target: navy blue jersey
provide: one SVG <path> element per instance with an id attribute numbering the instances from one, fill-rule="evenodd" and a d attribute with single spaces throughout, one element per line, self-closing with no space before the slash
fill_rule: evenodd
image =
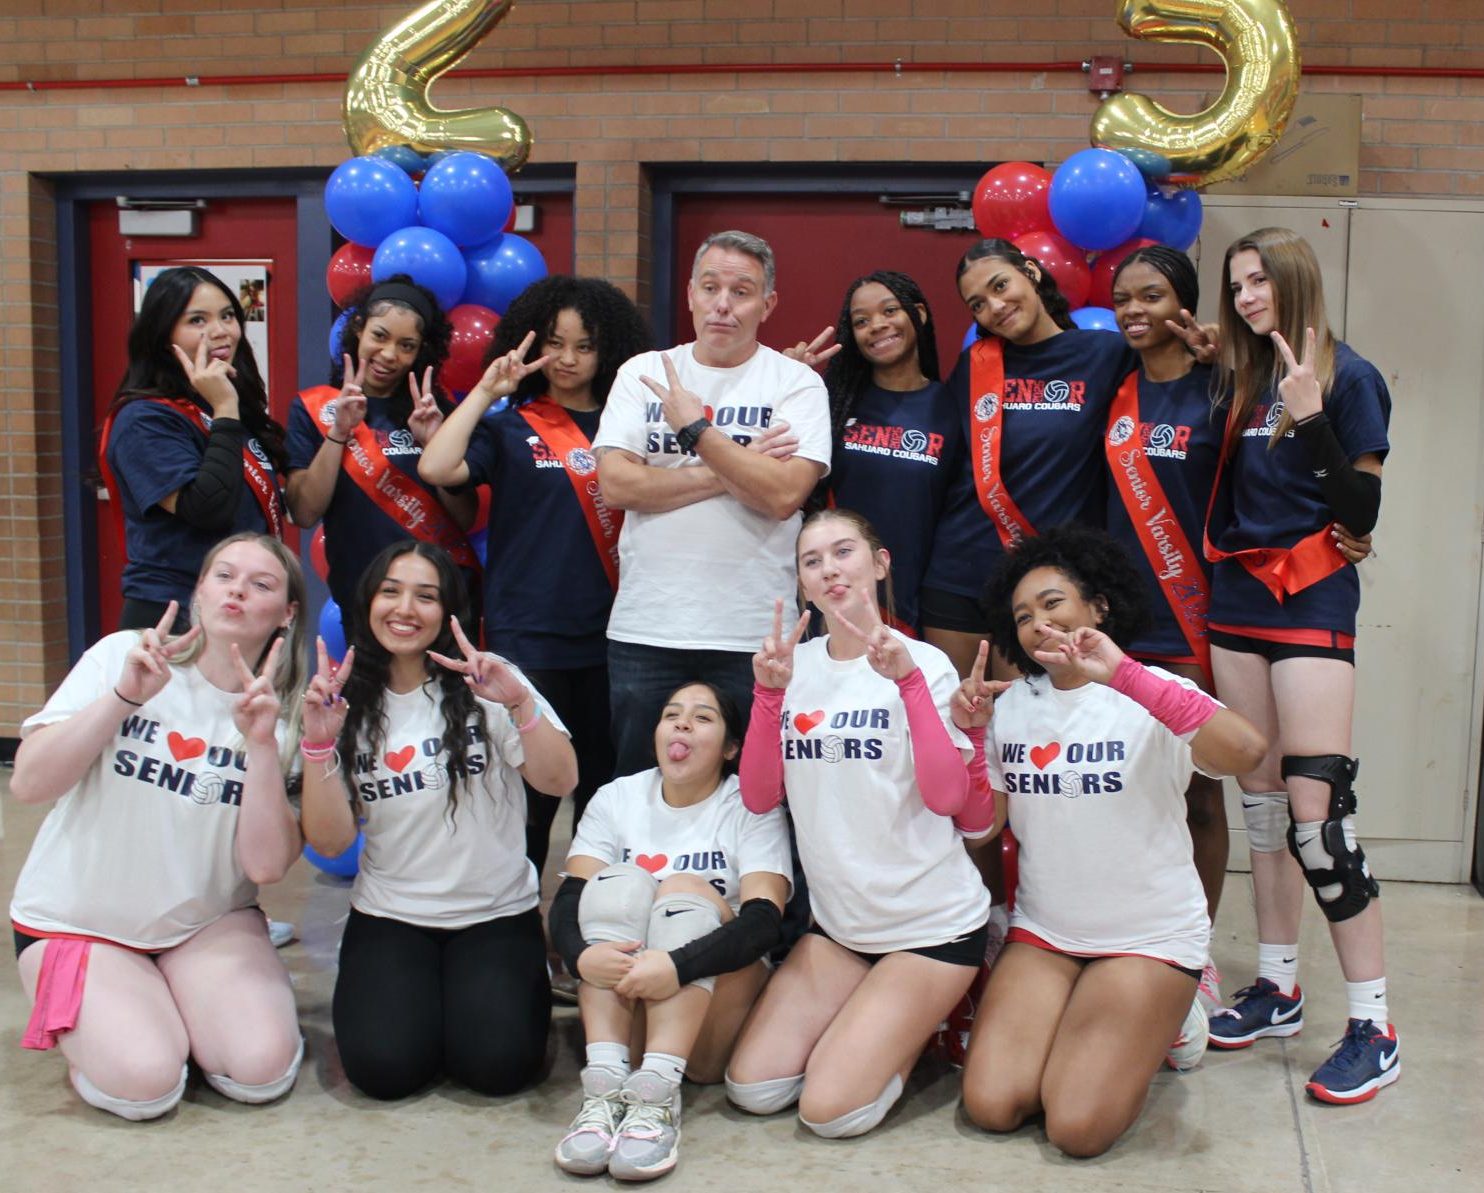
<path id="1" fill-rule="evenodd" d="M 601 665 L 606 661 L 606 626 L 614 594 L 563 460 L 551 452 L 518 410 L 508 409 L 483 419 L 472 435 L 465 458 L 472 484 L 488 484 L 491 490 L 484 596 L 486 642 L 490 648 L 527 669 L 562 669 Z M 601 412 L 568 411 L 578 427 L 590 441 L 597 432 Z"/>
<path id="2" fill-rule="evenodd" d="M 349 622 L 357 583 L 368 563 L 386 546 L 412 537 L 401 524 L 384 512 L 355 482 L 342 466 L 323 519 L 328 588 Z M 404 419 L 396 419 L 390 411 L 391 399 L 367 396 L 365 421 L 390 465 L 437 503 L 437 492 L 419 480 L 417 470 L 421 451 Z M 308 468 L 321 446 L 326 431 L 334 422 L 334 401 L 325 404 L 321 417 L 329 420 L 317 424 L 299 395 L 290 404 L 287 447 L 290 472 Z"/>
<path id="3" fill-rule="evenodd" d="M 1210 567 L 1202 553 L 1202 534 L 1222 441 L 1223 421 L 1211 404 L 1211 368 L 1197 364 L 1184 377 L 1164 382 L 1151 381 L 1140 371 L 1137 424 L 1132 430 L 1120 429 L 1119 438 L 1138 442 L 1168 503 L 1167 514 L 1175 519 L 1193 549 L 1193 566 L 1203 569 L 1209 585 Z M 1107 531 L 1127 549 L 1146 584 L 1153 626 L 1130 645 L 1131 654 L 1182 657 L 1191 653 L 1177 619 L 1157 579 L 1156 570 L 1147 557 L 1118 488 L 1110 482 L 1107 509 Z M 1150 511 L 1157 518 L 1164 510 Z"/>
<path id="4" fill-rule="evenodd" d="M 268 533 L 269 526 L 251 485 L 244 478 L 231 527 L 225 530 L 202 530 L 161 508 L 159 502 L 192 482 L 200 469 L 208 437 L 186 415 L 160 402 L 142 399 L 128 402 L 115 413 L 107 447 L 108 463 L 116 478 L 125 521 L 127 563 L 122 576 L 123 596 L 163 604 L 173 599 L 188 609 L 202 563 L 210 549 L 230 534 L 245 531 Z M 244 439 L 264 472 L 279 484 L 268 456 L 255 438 Z M 209 422 L 211 411 L 202 405 Z"/>
<path id="5" fill-rule="evenodd" d="M 1137 365 L 1137 358 L 1116 333 L 1069 330 L 1030 346 L 1004 345 L 1003 443 L 1000 466 L 1006 490 L 1033 528 L 1042 530 L 1073 521 L 1101 527 L 1105 516 L 1106 490 L 1102 443 L 1108 407 L 1123 378 Z M 956 407 L 966 444 L 965 463 L 952 485 L 934 542 L 924 586 L 977 598 L 1004 549 L 995 528 L 980 505 L 972 478 L 974 451 L 969 443 L 970 351 L 964 350 L 947 384 Z"/>
<path id="6" fill-rule="evenodd" d="M 1290 431 L 1274 444 L 1270 437 L 1284 410 L 1275 389 L 1252 413 L 1227 464 L 1209 528 L 1212 543 L 1224 552 L 1257 547 L 1288 547 L 1332 523 L 1334 516 L 1323 496 L 1309 449 Z M 1319 629 L 1353 635 L 1359 600 L 1359 577 L 1351 564 L 1280 603 L 1236 561 L 1224 561 L 1215 568 L 1210 621 L 1227 625 L 1281 629 Z M 1391 398 L 1379 371 L 1344 344 L 1335 344 L 1335 377 L 1323 409 L 1350 461 L 1369 453 L 1386 458 Z"/>
<path id="7" fill-rule="evenodd" d="M 836 505 L 861 513 L 873 525 L 891 556 L 892 591 L 898 620 L 915 628 L 918 623 L 918 591 L 925 572 L 934 535 L 950 485 L 962 467 L 963 442 L 960 422 L 948 389 L 934 381 L 925 388 L 908 392 L 893 392 L 871 385 L 859 397 L 833 455 L 829 486 Z"/>

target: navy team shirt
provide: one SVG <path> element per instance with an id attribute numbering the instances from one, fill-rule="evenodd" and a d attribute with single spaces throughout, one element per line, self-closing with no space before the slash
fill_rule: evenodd
<path id="1" fill-rule="evenodd" d="M 1204 570 L 1209 585 L 1211 569 L 1202 552 L 1202 535 L 1222 442 L 1223 422 L 1211 403 L 1211 368 L 1197 363 L 1184 377 L 1162 383 L 1149 380 L 1140 369 L 1137 427 L 1134 432 L 1174 517 L 1195 552 L 1194 564 Z M 1152 626 L 1130 645 L 1131 654 L 1185 657 L 1192 653 L 1143 547 L 1116 484 L 1108 484 L 1107 529 L 1129 552 L 1148 592 Z"/>
<path id="2" fill-rule="evenodd" d="M 1208 531 L 1215 547 L 1228 551 L 1256 547 L 1288 547 L 1335 520 L 1313 471 L 1312 452 L 1290 431 L 1274 445 L 1270 437 L 1284 410 L 1276 389 L 1252 411 L 1224 474 Z M 1326 630 L 1353 636 L 1359 601 L 1359 579 L 1355 566 L 1347 564 L 1329 577 L 1279 602 L 1234 559 L 1215 565 L 1210 622 L 1235 627 Z M 1391 397 L 1379 370 L 1342 343 L 1335 343 L 1335 377 L 1323 409 L 1350 461 L 1367 454 L 1387 456 Z"/>
<path id="3" fill-rule="evenodd" d="M 472 435 L 465 457 L 470 473 L 469 484 L 489 484 L 491 492 L 484 593 L 485 631 L 488 647 L 527 669 L 570 669 L 606 664 L 607 652 L 606 626 L 614 594 L 563 461 L 548 450 L 534 428 L 513 408 L 484 417 Z M 567 411 L 589 441 L 596 435 L 602 411 Z"/>
<path id="4" fill-rule="evenodd" d="M 188 609 L 204 558 L 221 539 L 242 531 L 267 533 L 270 529 L 250 483 L 244 476 L 232 522 L 226 530 L 200 530 L 157 504 L 193 481 L 200 469 L 208 437 L 184 414 L 157 401 L 138 399 L 127 403 L 115 413 L 107 449 L 108 463 L 116 478 L 125 518 L 127 563 L 121 576 L 124 597 L 163 604 L 176 599 L 183 611 Z M 278 481 L 265 450 L 244 430 L 243 441 L 277 486 Z M 210 409 L 198 402 L 210 421 Z"/>
<path id="5" fill-rule="evenodd" d="M 891 575 L 895 612 L 900 621 L 915 628 L 918 624 L 918 594 L 936 528 L 952 481 L 962 467 L 963 439 L 950 392 L 936 380 L 920 390 L 898 393 L 872 385 L 860 395 L 832 456 L 830 489 L 836 505 L 863 514 L 876 530 L 892 558 Z"/>
<path id="6" fill-rule="evenodd" d="M 1107 499 L 1102 440 L 1109 405 L 1124 377 L 1137 365 L 1137 357 L 1117 333 L 1073 329 L 1027 347 L 1004 343 L 1003 441 L 1000 465 L 1006 489 L 1032 527 L 1041 531 L 1070 521 L 1101 527 Z M 954 481 L 938 528 L 923 586 L 978 598 L 1004 550 L 997 532 L 980 505 L 972 476 L 974 455 L 970 441 L 970 351 L 965 349 L 946 385 L 954 401 L 966 447 L 963 465 Z"/>

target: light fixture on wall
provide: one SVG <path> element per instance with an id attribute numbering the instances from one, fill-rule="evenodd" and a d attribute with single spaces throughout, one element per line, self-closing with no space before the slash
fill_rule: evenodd
<path id="1" fill-rule="evenodd" d="M 198 213 L 206 208 L 206 201 L 199 199 L 137 199 L 125 196 L 116 196 L 116 204 L 119 210 L 119 231 L 121 236 L 164 237 L 194 237 L 198 230 Z"/>

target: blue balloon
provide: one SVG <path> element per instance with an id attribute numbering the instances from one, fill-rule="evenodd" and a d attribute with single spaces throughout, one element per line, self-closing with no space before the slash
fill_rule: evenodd
<path id="1" fill-rule="evenodd" d="M 328 353 L 332 367 L 342 364 L 344 353 L 342 349 L 344 330 L 353 313 L 349 310 L 345 310 L 338 315 L 333 323 L 328 339 Z"/>
<path id="2" fill-rule="evenodd" d="M 397 229 L 384 239 L 377 248 L 372 261 L 372 279 L 379 282 L 397 274 L 406 274 L 433 293 L 444 312 L 457 305 L 465 288 L 468 270 L 458 248 L 444 233 L 417 224 Z"/>
<path id="3" fill-rule="evenodd" d="M 416 221 L 417 189 L 405 170 L 381 157 L 365 156 L 350 159 L 337 167 L 326 184 L 325 203 L 327 215 L 335 229 L 348 240 L 367 247 L 376 247 L 386 236 Z"/>
<path id="4" fill-rule="evenodd" d="M 1184 252 L 1195 242 L 1201 226 L 1203 211 L 1199 194 L 1193 190 L 1180 190 L 1167 197 L 1156 187 L 1149 187 L 1144 214 L 1136 234 L 1139 238 L 1147 238 Z"/>
<path id="5" fill-rule="evenodd" d="M 390 162 L 410 175 L 422 174 L 428 167 L 428 159 L 407 145 L 387 145 L 376 150 L 370 155 Z"/>
<path id="6" fill-rule="evenodd" d="M 481 245 L 501 235 L 513 206 L 511 185 L 501 167 L 488 157 L 473 152 L 461 152 L 449 155 L 427 170 L 419 191 L 419 217 L 424 224 L 441 232 L 458 245 L 466 248 Z"/>
<path id="7" fill-rule="evenodd" d="M 332 598 L 326 600 L 321 610 L 318 624 L 319 636 L 324 640 L 327 652 L 335 660 L 343 659 L 347 650 L 347 642 L 341 610 L 336 601 Z"/>
<path id="8" fill-rule="evenodd" d="M 313 866 L 325 873 L 342 878 L 354 878 L 358 872 L 360 855 L 364 845 L 364 836 L 359 831 L 353 844 L 341 853 L 331 857 L 322 854 L 306 843 L 303 850 L 304 856 Z"/>
<path id="9" fill-rule="evenodd" d="M 1133 237 L 1144 215 L 1148 186 L 1138 168 L 1123 155 L 1109 150 L 1090 148 L 1073 154 L 1055 171 L 1049 191 L 1049 210 L 1058 231 L 1076 246 L 1091 250 L 1107 249 Z"/>
<path id="10" fill-rule="evenodd" d="M 978 323 L 971 323 L 964 334 L 961 344 L 961 351 L 966 350 L 980 338 L 980 333 Z"/>
<path id="11" fill-rule="evenodd" d="M 523 237 L 508 232 L 490 242 L 465 252 L 464 258 L 468 265 L 468 280 L 461 302 L 483 305 L 503 315 L 511 302 L 528 286 L 547 276 L 547 268 L 539 249 Z"/>
<path id="12" fill-rule="evenodd" d="M 1078 328 L 1089 330 L 1097 330 L 1119 332 L 1114 311 L 1107 308 L 1088 306 L 1071 312 L 1071 318 Z"/>

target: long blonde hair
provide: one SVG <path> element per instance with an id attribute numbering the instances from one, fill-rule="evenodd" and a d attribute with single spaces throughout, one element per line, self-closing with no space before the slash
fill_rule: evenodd
<path id="1" fill-rule="evenodd" d="M 1273 291 L 1276 325 L 1297 359 L 1302 359 L 1307 328 L 1313 328 L 1316 334 L 1315 373 L 1323 394 L 1328 395 L 1334 379 L 1335 341 L 1327 319 L 1319 262 L 1308 242 L 1289 228 L 1271 227 L 1257 230 L 1233 242 L 1225 254 L 1219 303 L 1220 365 L 1216 381 L 1218 401 L 1229 401 L 1233 407 L 1228 426 L 1241 429 L 1260 400 L 1275 389 L 1284 372 L 1283 362 L 1269 337 L 1255 334 L 1237 312 L 1230 277 L 1230 262 L 1237 253 L 1255 250 Z M 1293 419 L 1285 409 L 1269 440 L 1270 449 L 1293 427 Z"/>

